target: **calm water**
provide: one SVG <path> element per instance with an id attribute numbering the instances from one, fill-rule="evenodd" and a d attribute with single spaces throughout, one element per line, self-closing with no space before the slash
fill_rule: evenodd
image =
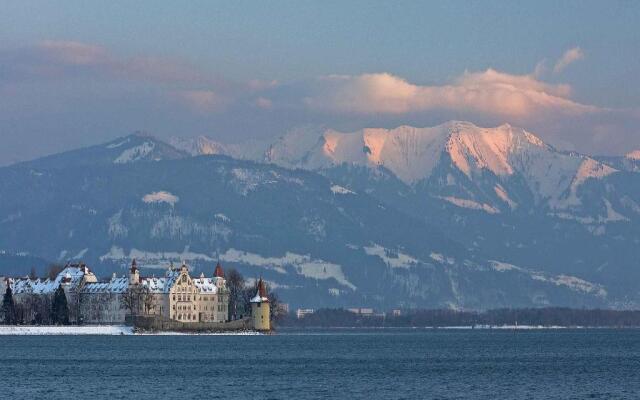
<path id="1" fill-rule="evenodd" d="M 320 398 L 377 399 L 485 399 L 506 398 L 529 399 L 625 399 L 640 398 L 640 330 L 473 331 L 391 330 L 337 330 L 305 332 L 286 331 L 274 336 L 75 336 L 35 337 L 26 336 L 0 337 L 0 398 L 42 398 L 107 399 L 140 398 L 148 399 L 187 398 L 315 399 Z"/>

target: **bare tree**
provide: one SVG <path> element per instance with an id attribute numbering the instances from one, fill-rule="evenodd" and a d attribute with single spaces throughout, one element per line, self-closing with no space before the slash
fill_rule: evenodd
<path id="1" fill-rule="evenodd" d="M 132 315 L 149 314 L 154 305 L 154 298 L 148 287 L 140 285 L 136 285 L 130 288 L 121 296 L 121 305 Z"/>
<path id="2" fill-rule="evenodd" d="M 237 319 L 241 315 L 247 314 L 247 310 L 245 308 L 244 296 L 245 286 L 245 280 L 241 273 L 234 269 L 227 270 L 226 279 L 227 289 L 229 290 L 228 309 L 228 319 L 231 320 Z"/>

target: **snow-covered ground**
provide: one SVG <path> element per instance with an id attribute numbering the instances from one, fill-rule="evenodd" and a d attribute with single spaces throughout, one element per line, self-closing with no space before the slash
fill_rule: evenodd
<path id="1" fill-rule="evenodd" d="M 176 332 L 169 331 L 163 332 L 147 332 L 135 333 L 132 327 L 119 325 L 103 325 L 101 326 L 0 326 L 0 336 L 5 335 L 104 335 L 198 335 L 260 335 L 261 333 L 253 331 L 217 332 L 207 333 L 198 333 Z"/>
<path id="2" fill-rule="evenodd" d="M 132 335 L 133 331 L 132 327 L 113 325 L 106 325 L 104 326 L 0 326 L 0 335 Z"/>

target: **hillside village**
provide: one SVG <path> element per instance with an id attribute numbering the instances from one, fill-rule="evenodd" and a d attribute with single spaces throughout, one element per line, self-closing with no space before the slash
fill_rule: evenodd
<path id="1" fill-rule="evenodd" d="M 191 277 L 189 266 L 184 262 L 178 269 L 171 265 L 162 277 L 142 276 L 134 258 L 129 269 L 128 276 L 119 277 L 114 273 L 110 280 L 100 281 L 85 263 L 68 264 L 52 279 L 43 279 L 31 277 L 19 278 L 4 278 L 0 289 L 3 294 L 2 315 L 5 324 L 128 324 L 140 329 L 157 330 L 168 329 L 186 331 L 270 330 L 269 298 L 264 282 L 261 278 L 256 284 L 254 295 L 250 300 L 251 310 L 245 315 L 230 312 L 230 293 L 222 266 L 218 263 L 208 278 L 203 272 L 197 277 Z"/>

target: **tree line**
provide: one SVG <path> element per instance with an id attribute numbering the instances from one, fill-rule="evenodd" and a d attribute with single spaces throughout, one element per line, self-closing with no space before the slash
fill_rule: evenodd
<path id="1" fill-rule="evenodd" d="M 7 288 L 3 296 L 2 305 L 0 312 L 0 321 L 8 325 L 28 324 L 47 325 L 70 325 L 70 311 L 65 292 L 61 286 L 56 289 L 52 296 L 43 296 L 31 295 L 26 297 L 24 301 L 16 303 L 11 287 L 7 284 Z"/>
<path id="2" fill-rule="evenodd" d="M 550 308 L 500 309 L 484 311 L 462 311 L 443 309 L 402 310 L 401 315 L 376 315 L 366 316 L 357 314 L 344 309 L 320 309 L 299 319 L 293 314 L 289 314 L 280 321 L 280 326 L 299 327 L 433 327 L 464 326 L 493 326 L 516 325 L 578 327 L 640 327 L 640 310 L 572 309 L 574 308 L 548 307 Z"/>

